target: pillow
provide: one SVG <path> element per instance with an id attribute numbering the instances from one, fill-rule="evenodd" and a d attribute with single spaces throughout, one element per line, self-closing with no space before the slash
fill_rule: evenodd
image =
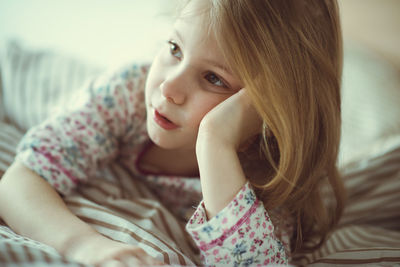
<path id="1" fill-rule="evenodd" d="M 371 51 L 361 46 L 354 43 L 345 43 L 342 88 L 342 137 L 339 156 L 339 166 L 343 166 L 356 158 L 362 157 L 368 150 L 369 145 L 386 136 L 396 133 L 400 133 L 400 77 L 397 69 Z"/>
<path id="2" fill-rule="evenodd" d="M 4 173 L 8 168 L 14 160 L 15 155 L 16 151 L 16 147 L 23 135 L 23 132 L 17 129 L 13 125 L 0 121 L 0 179 Z"/>
<path id="3" fill-rule="evenodd" d="M 57 54 L 48 50 L 42 51 L 25 48 L 13 40 L 7 44 L 2 52 L 1 61 L 2 85 L 3 83 L 1 104 L 4 108 L 5 117 L 23 131 L 39 123 L 49 116 L 55 108 L 65 105 L 75 92 L 86 79 L 100 71 L 101 69 L 75 59 L 66 55 Z"/>
<path id="4" fill-rule="evenodd" d="M 2 98 L 2 77 L 1 64 L 0 67 L 0 122 L 4 121 L 5 120 L 5 116 L 4 105 L 1 103 L 3 103 Z M 1 59 L 0 57 L 0 61 L 1 63 Z"/>

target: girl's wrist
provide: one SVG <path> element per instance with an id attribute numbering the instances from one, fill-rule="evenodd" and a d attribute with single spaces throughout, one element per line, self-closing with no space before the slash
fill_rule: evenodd
<path id="1" fill-rule="evenodd" d="M 196 152 L 197 156 L 201 156 L 200 154 L 205 152 L 206 151 L 210 150 L 215 149 L 223 150 L 236 152 L 238 147 L 234 144 L 222 138 L 218 138 L 216 135 L 209 131 L 201 131 L 203 132 L 199 132 L 196 143 Z"/>
<path id="2" fill-rule="evenodd" d="M 199 166 L 205 158 L 209 159 L 215 157 L 215 155 L 225 155 L 229 154 L 237 156 L 237 151 L 236 147 L 232 145 L 225 142 L 222 142 L 215 139 L 210 138 L 210 140 L 203 140 L 197 143 L 196 146 L 196 155 Z"/>
<path id="3" fill-rule="evenodd" d="M 246 182 L 246 180 L 238 158 L 237 152 L 234 146 L 220 144 L 216 139 L 211 138 L 208 142 L 199 142 L 196 148 L 196 152 L 200 175 L 201 187 L 202 185 L 203 198 L 208 220 L 213 217 L 227 205 L 234 197 L 240 189 Z"/>
<path id="4" fill-rule="evenodd" d="M 96 243 L 104 237 L 93 229 L 92 230 L 89 225 L 88 228 L 82 231 L 77 231 L 72 235 L 65 239 L 65 241 L 59 249 L 60 254 L 61 254 L 67 258 L 73 259 L 78 261 L 80 257 L 79 255 L 85 251 L 85 247 L 89 243 L 93 244 Z"/>

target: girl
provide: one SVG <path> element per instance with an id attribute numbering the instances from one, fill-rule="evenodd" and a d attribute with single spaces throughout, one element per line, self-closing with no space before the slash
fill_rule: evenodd
<path id="1" fill-rule="evenodd" d="M 156 57 L 150 69 L 143 67 L 130 68 L 110 77 L 95 79 L 70 112 L 53 118 L 30 130 L 19 145 L 17 158 L 2 179 L 0 185 L 0 213 L 3 220 L 17 232 L 52 246 L 66 257 L 82 263 L 95 264 L 109 262 L 140 264 L 161 264 L 138 247 L 117 242 L 101 235 L 69 211 L 58 194 L 67 195 L 81 182 L 87 180 L 102 165 L 117 160 L 130 169 L 134 177 L 146 181 L 166 206 L 178 216 L 190 210 L 191 202 L 181 196 L 178 202 L 170 197 L 169 184 L 177 175 L 188 195 L 201 190 L 203 199 L 187 223 L 187 230 L 201 251 L 203 265 L 287 264 L 293 252 L 319 246 L 340 217 L 343 204 L 343 187 L 336 167 L 340 130 L 340 89 L 342 48 L 337 3 L 333 0 L 283 1 L 257 0 L 192 0 L 184 3 L 167 43 Z M 323 184 L 329 185 L 335 201 L 324 202 L 320 190 Z M 5 203 L 14 203 L 12 208 Z"/>

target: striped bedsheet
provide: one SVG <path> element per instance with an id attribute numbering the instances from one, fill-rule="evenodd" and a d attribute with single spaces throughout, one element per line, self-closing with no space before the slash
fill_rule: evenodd
<path id="1" fill-rule="evenodd" d="M 294 255 L 292 264 L 296 266 L 351 266 L 358 265 L 381 266 L 400 266 L 400 136 L 393 136 L 367 157 L 344 167 L 342 173 L 348 191 L 349 201 L 339 226 L 321 248 L 313 252 Z M 179 221 L 161 205 L 145 185 L 129 176 L 128 172 L 118 164 L 113 164 L 98 172 L 94 178 L 75 193 L 65 199 L 68 206 L 75 214 L 106 236 L 124 242 L 138 245 L 155 258 L 171 265 L 180 266 L 187 265 L 192 266 L 200 264 L 197 250 L 184 229 L 184 222 Z M 0 221 L 0 266 L 83 266 L 62 257 L 51 247 L 18 235 Z M 19 130 L 8 124 L 0 122 L 0 176 L 13 161 L 15 147 L 22 134 Z"/>
<path id="2" fill-rule="evenodd" d="M 303 255 L 295 255 L 294 261 L 297 265 L 324 266 L 352 266 L 356 265 L 383 266 L 400 266 L 400 134 L 377 142 L 370 150 L 369 155 L 365 155 L 364 159 L 352 163 L 342 168 L 341 172 L 348 192 L 348 200 L 345 210 L 338 227 L 323 246 L 319 250 Z"/>
<path id="3" fill-rule="evenodd" d="M 38 124 L 51 115 L 66 107 L 77 92 L 89 78 L 103 70 L 103 69 L 68 55 L 49 50 L 29 48 L 17 41 L 8 41 L 4 47 L 0 46 L 0 120 L 8 119 L 10 121 L 20 129 L 26 130 Z"/>

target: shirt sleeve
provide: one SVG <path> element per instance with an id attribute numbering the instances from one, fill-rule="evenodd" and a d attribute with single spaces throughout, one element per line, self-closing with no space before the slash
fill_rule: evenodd
<path id="1" fill-rule="evenodd" d="M 288 265 L 288 252 L 281 240 L 278 239 L 274 231 L 274 226 L 271 221 L 268 213 L 261 202 L 257 198 L 249 183 L 246 183 L 231 202 L 215 216 L 208 221 L 203 200 L 185 227 L 194 240 L 200 250 L 201 258 L 205 265 L 210 266 L 252 266 L 272 264 L 284 265 Z"/>
<path id="2" fill-rule="evenodd" d="M 78 183 L 85 181 L 102 165 L 114 159 L 118 155 L 119 142 L 128 132 L 133 130 L 138 116 L 145 116 L 145 114 L 137 114 L 136 110 L 139 103 L 144 102 L 144 94 L 138 88 L 144 84 L 146 68 L 138 65 L 132 65 L 115 72 L 101 76 L 87 83 L 78 93 L 66 111 L 50 118 L 29 130 L 22 139 L 17 148 L 16 161 L 20 162 L 37 173 L 46 180 L 59 192 L 64 195 L 71 193 Z"/>

